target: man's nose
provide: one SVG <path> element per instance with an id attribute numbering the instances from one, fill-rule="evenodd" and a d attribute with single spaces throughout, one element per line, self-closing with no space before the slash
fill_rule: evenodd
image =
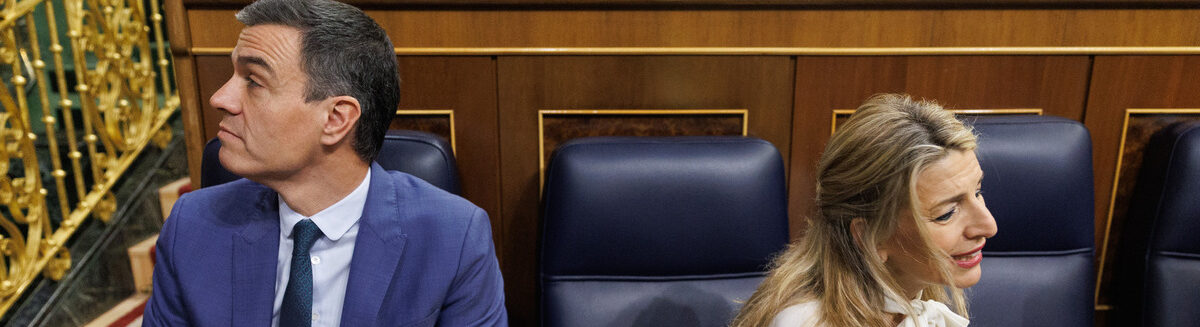
<path id="1" fill-rule="evenodd" d="M 239 93 L 237 89 L 237 78 L 235 75 L 210 97 L 210 105 L 219 110 L 231 115 L 236 115 L 241 112 L 238 99 Z"/>

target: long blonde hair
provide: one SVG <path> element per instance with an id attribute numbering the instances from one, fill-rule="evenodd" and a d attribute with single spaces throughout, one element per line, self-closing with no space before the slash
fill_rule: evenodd
<path id="1" fill-rule="evenodd" d="M 913 311 L 902 289 L 877 254 L 876 245 L 893 237 L 901 219 L 913 219 L 924 245 L 920 248 L 905 250 L 930 263 L 941 273 L 945 285 L 931 285 L 922 292 L 922 299 L 932 299 L 948 304 L 964 317 L 968 315 L 962 291 L 953 285 L 946 253 L 931 242 L 921 218 L 916 191 L 917 176 L 924 167 L 947 156 L 951 150 L 974 151 L 977 139 L 972 131 L 936 103 L 914 100 L 907 95 L 881 94 L 870 98 L 839 128 L 828 143 L 817 167 L 817 213 L 809 219 L 804 236 L 772 261 L 770 272 L 733 321 L 733 327 L 766 327 L 783 308 L 801 302 L 814 301 L 819 304 L 819 325 L 838 326 L 888 326 L 894 323 L 883 309 L 886 298 L 899 303 L 908 313 Z M 865 223 L 859 236 L 863 242 L 856 241 L 851 228 L 852 221 L 861 218 Z"/>

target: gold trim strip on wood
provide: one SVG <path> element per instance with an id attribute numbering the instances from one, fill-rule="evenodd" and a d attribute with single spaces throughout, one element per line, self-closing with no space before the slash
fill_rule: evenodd
<path id="1" fill-rule="evenodd" d="M 951 109 L 949 110 L 957 115 L 1009 115 L 1032 114 L 1040 116 L 1043 115 L 1044 110 L 1039 108 L 1016 108 L 1012 109 Z"/>
<path id="2" fill-rule="evenodd" d="M 786 55 L 809 56 L 875 56 L 898 55 L 1173 55 L 1200 54 L 1200 47 L 1179 47 L 871 47 L 849 48 L 811 47 L 560 47 L 433 47 L 425 48 L 415 47 L 395 48 L 396 55 L 404 56 L 439 55 L 462 56 L 507 55 Z M 191 55 L 228 55 L 232 53 L 233 47 L 191 47 Z"/>
<path id="3" fill-rule="evenodd" d="M 1125 147 L 1130 118 L 1135 114 L 1200 114 L 1200 108 L 1180 108 L 1176 109 L 1168 108 L 1126 108 L 1124 115 L 1120 141 L 1118 149 L 1118 155 L 1113 179 L 1109 205 L 1106 215 L 1103 242 L 1101 242 L 1101 247 L 1095 287 L 1094 302 L 1096 310 L 1107 310 L 1111 309 L 1111 305 L 1107 304 L 1101 304 L 1098 297 L 1101 293 L 1102 278 L 1105 270 L 1111 226 L 1121 173 Z"/>
<path id="4" fill-rule="evenodd" d="M 837 124 L 837 117 L 840 115 L 852 115 L 857 109 L 834 109 L 831 113 L 831 135 L 833 135 L 836 130 Z"/>
<path id="5" fill-rule="evenodd" d="M 544 130 L 544 117 L 547 115 L 711 115 L 715 114 L 742 115 L 742 136 L 748 136 L 748 109 L 664 109 L 660 110 L 648 109 L 569 109 L 567 110 L 538 110 L 538 130 L 539 194 L 544 187 L 546 166 L 545 157 Z"/>
<path id="6" fill-rule="evenodd" d="M 708 114 L 740 114 L 745 115 L 749 112 L 745 109 L 664 109 L 660 110 L 650 109 L 585 109 L 581 110 L 539 110 L 539 115 L 685 115 Z"/>
<path id="7" fill-rule="evenodd" d="M 1040 108 L 1014 108 L 1010 109 L 948 109 L 957 115 L 1011 115 L 1028 114 L 1043 115 L 1044 110 Z M 840 115 L 852 115 L 857 109 L 832 109 L 831 124 L 831 135 L 836 131 L 837 121 L 837 117 Z"/>
<path id="8" fill-rule="evenodd" d="M 398 115 L 444 115 L 448 117 L 450 124 L 450 136 L 449 141 L 451 145 L 453 154 L 457 156 L 456 143 L 456 133 L 454 111 L 450 109 L 398 109 L 395 114 Z"/>

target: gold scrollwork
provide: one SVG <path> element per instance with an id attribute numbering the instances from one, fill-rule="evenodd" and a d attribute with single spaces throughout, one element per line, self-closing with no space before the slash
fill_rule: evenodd
<path id="1" fill-rule="evenodd" d="M 170 69 L 162 33 L 162 18 L 157 0 L 5 0 L 0 9 L 0 203 L 5 207 L 0 212 L 0 314 L 5 313 L 39 274 L 57 280 L 70 271 L 71 259 L 65 244 L 84 220 L 92 216 L 108 223 L 116 209 L 118 202 L 110 189 L 149 143 L 165 148 L 172 135 L 166 122 L 179 106 L 178 96 L 170 88 Z M 66 27 L 60 26 L 59 15 L 65 15 Z"/>
<path id="2" fill-rule="evenodd" d="M 71 262 L 70 252 L 66 248 L 58 247 L 56 252 L 45 254 L 48 255 L 53 255 L 43 271 L 44 276 L 53 280 L 60 280 L 70 268 Z"/>
<path id="3" fill-rule="evenodd" d="M 110 192 L 104 192 L 92 209 L 92 215 L 97 218 L 106 223 L 108 223 L 116 209 L 116 200 L 114 195 Z"/>
<path id="4" fill-rule="evenodd" d="M 169 143 L 173 138 L 174 134 L 171 130 L 167 129 L 161 129 L 153 135 L 151 139 L 152 144 L 156 146 L 161 149 L 166 148 L 169 144 Z"/>

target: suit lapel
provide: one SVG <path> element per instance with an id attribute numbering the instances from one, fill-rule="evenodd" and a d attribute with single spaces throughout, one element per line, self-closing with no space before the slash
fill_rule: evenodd
<path id="1" fill-rule="evenodd" d="M 406 244 L 406 236 L 402 234 L 397 217 L 400 213 L 396 190 L 389 175 L 377 163 L 371 166 L 371 179 L 364 212 L 359 222 L 359 231 L 353 254 L 341 321 L 341 326 L 370 326 L 379 325 L 377 321 L 382 303 L 386 297 Z"/>
<path id="2" fill-rule="evenodd" d="M 256 210 L 248 210 L 247 224 L 240 232 L 232 236 L 233 284 L 232 313 L 232 326 L 269 326 L 272 319 L 275 293 L 279 240 L 279 226 L 277 198 L 275 191 L 266 191 L 258 201 Z"/>

